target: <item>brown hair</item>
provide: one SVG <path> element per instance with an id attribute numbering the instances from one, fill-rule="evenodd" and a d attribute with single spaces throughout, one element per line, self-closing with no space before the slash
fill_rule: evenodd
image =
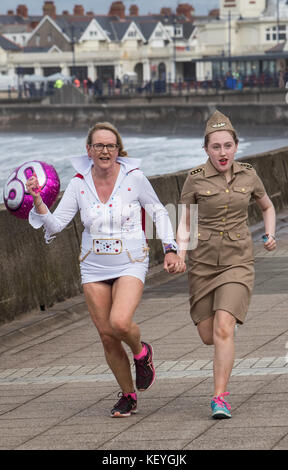
<path id="1" fill-rule="evenodd" d="M 227 130 L 227 132 L 229 132 L 231 134 L 236 145 L 239 143 L 239 140 L 235 131 Z M 209 143 L 209 138 L 211 134 L 210 132 L 209 134 L 205 135 L 204 142 L 204 148 L 207 148 Z"/>
<path id="2" fill-rule="evenodd" d="M 125 157 L 128 156 L 127 152 L 124 150 L 123 145 L 122 139 L 120 134 L 116 127 L 114 127 L 111 123 L 107 122 L 99 122 L 101 123 L 96 123 L 94 126 L 89 129 L 86 141 L 87 146 L 91 145 L 92 141 L 92 137 L 94 133 L 98 130 L 108 130 L 110 131 L 116 136 L 118 148 L 119 148 L 119 153 L 118 151 L 119 156 Z"/>

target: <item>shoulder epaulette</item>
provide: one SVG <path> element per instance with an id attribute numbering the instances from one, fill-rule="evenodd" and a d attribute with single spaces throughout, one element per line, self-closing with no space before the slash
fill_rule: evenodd
<path id="1" fill-rule="evenodd" d="M 191 170 L 190 175 L 194 175 L 199 173 L 203 171 L 204 169 L 202 166 L 201 168 L 197 168 L 193 170 Z"/>
<path id="2" fill-rule="evenodd" d="M 253 166 L 251 164 L 243 162 L 241 162 L 239 163 L 247 169 L 251 169 L 249 170 L 253 169 Z"/>

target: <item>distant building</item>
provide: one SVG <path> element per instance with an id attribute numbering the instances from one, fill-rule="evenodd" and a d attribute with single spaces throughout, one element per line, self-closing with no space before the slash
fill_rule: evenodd
<path id="1" fill-rule="evenodd" d="M 201 29 L 195 21 L 195 26 L 198 30 L 197 36 L 202 48 L 202 58 L 195 61 L 198 71 L 197 76 L 201 79 L 208 75 L 213 79 L 225 77 L 229 73 L 244 76 L 275 75 L 285 72 L 288 68 L 287 38 L 288 32 L 288 2 L 284 0 L 230 0 L 220 0 L 219 18 L 213 22 L 206 23 Z"/>
<path id="2" fill-rule="evenodd" d="M 164 6 L 159 14 L 141 15 L 137 4 L 131 5 L 127 13 L 123 1 L 113 1 L 106 15 L 98 15 L 91 11 L 85 12 L 82 5 L 75 5 L 71 14 L 66 10 L 59 14 L 53 1 L 45 1 L 43 5 L 43 16 L 30 16 L 26 5 L 19 5 L 15 11 L 9 10 L 6 15 L 0 14 L 0 74 L 12 75 L 16 72 L 46 76 L 59 72 L 67 76 L 76 76 L 81 80 L 89 78 L 93 83 L 97 78 L 104 82 L 118 78 L 122 80 L 128 79 L 140 83 L 159 80 L 169 82 L 210 80 L 224 77 L 229 73 L 248 75 L 264 73 L 276 74 L 288 67 L 287 39 L 288 17 L 288 4 L 284 0 L 219 0 L 219 8 L 212 10 L 207 16 L 198 16 L 190 3 L 179 3 L 175 12 Z"/>

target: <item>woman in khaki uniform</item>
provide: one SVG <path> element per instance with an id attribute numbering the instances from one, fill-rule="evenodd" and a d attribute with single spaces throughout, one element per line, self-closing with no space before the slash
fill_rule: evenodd
<path id="1" fill-rule="evenodd" d="M 190 171 L 182 190 L 181 203 L 186 205 L 186 211 L 183 212 L 177 235 L 181 258 L 184 262 L 190 237 L 190 205 L 198 204 L 198 246 L 188 252 L 189 268 L 188 275 L 190 294 L 190 313 L 203 342 L 208 345 L 214 345 L 214 393 L 211 405 L 213 418 L 231 418 L 230 405 L 222 398 L 229 393 L 226 390 L 234 362 L 234 330 L 236 323 L 243 324 L 248 308 L 254 281 L 254 262 L 252 238 L 247 225 L 247 214 L 249 202 L 252 196 L 262 211 L 267 239 L 264 246 L 269 251 L 275 249 L 275 213 L 273 205 L 266 193 L 262 182 L 250 164 L 234 161 L 238 145 L 237 135 L 229 119 L 217 110 L 209 120 L 206 127 L 204 148 L 209 158 L 206 163 Z"/>

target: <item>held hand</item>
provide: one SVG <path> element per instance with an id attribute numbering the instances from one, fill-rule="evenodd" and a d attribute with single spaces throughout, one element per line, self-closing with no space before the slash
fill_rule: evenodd
<path id="1" fill-rule="evenodd" d="M 264 244 L 264 248 L 268 251 L 274 251 L 272 250 L 276 249 L 276 241 L 274 237 L 273 239 L 273 237 L 269 235 L 268 239 Z"/>
<path id="2" fill-rule="evenodd" d="M 186 271 L 186 265 L 184 261 L 176 254 L 173 253 L 169 253 L 165 255 L 164 262 L 164 271 L 165 269 L 168 273 L 172 273 L 174 274 L 178 273 L 182 273 Z"/>

